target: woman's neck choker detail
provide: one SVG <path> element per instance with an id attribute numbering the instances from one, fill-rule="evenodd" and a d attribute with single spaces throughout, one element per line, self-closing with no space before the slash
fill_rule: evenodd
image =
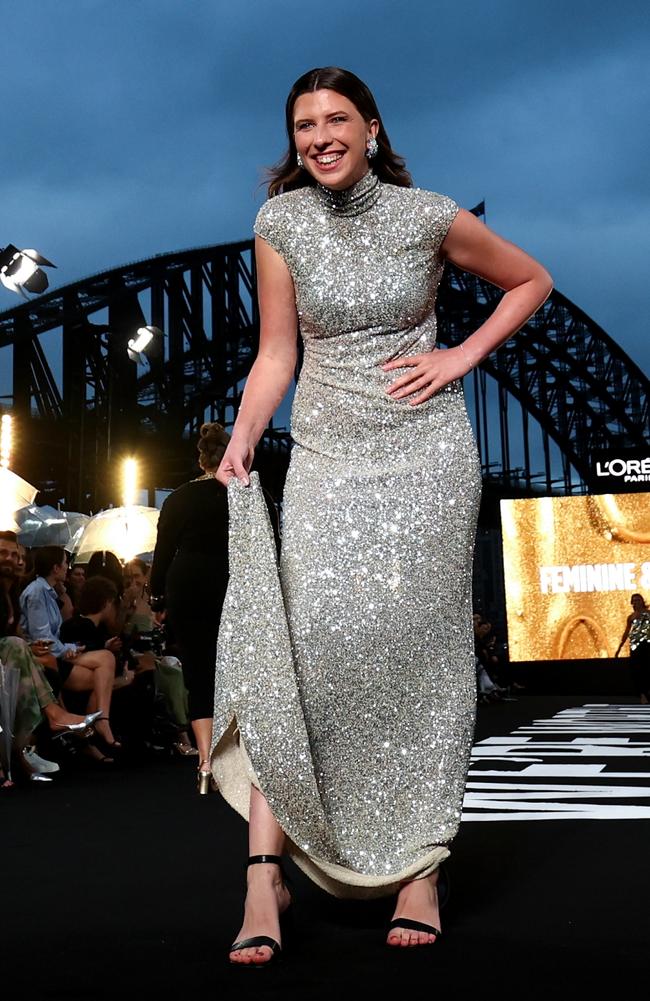
<path id="1" fill-rule="evenodd" d="M 376 203 L 380 196 L 380 184 L 379 179 L 370 169 L 360 180 L 348 188 L 340 191 L 329 188 L 319 183 L 316 184 L 316 192 L 321 202 L 333 215 L 342 216 L 354 216 L 359 215 L 367 211 Z"/>

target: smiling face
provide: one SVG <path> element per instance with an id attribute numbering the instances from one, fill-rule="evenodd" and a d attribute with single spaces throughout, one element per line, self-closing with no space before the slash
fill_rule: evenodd
<path id="1" fill-rule="evenodd" d="M 368 139 L 377 135 L 379 124 L 376 119 L 366 122 L 354 104 L 343 96 L 329 89 L 321 89 L 298 96 L 293 109 L 294 137 L 297 151 L 301 156 L 305 169 L 320 183 L 335 190 L 344 190 L 357 182 L 368 172 L 369 164 L 366 153 Z"/>
<path id="2" fill-rule="evenodd" d="M 132 564 L 127 564 L 127 571 L 130 584 L 137 592 L 138 594 L 142 595 L 147 580 L 147 576 L 139 566 L 138 564 Z"/>

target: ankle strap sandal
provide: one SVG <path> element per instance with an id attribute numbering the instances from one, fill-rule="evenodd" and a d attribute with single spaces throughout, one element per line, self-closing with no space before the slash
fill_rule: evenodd
<path id="1" fill-rule="evenodd" d="M 436 927 L 424 922 L 406 918 L 396 918 L 390 922 L 387 929 L 389 933 L 395 929 L 402 929 L 419 931 L 434 935 L 436 942 L 442 936 L 442 932 Z M 438 870 L 438 880 L 437 885 L 439 910 L 448 902 L 450 890 L 448 871 L 442 863 Z"/>
<path id="2" fill-rule="evenodd" d="M 229 953 L 245 949 L 265 946 L 271 949 L 271 957 L 266 961 L 262 963 L 253 962 L 245 963 L 230 960 L 230 964 L 246 968 L 253 968 L 257 969 L 267 967 L 279 959 L 282 951 L 279 943 L 269 936 L 261 935 L 237 941 L 231 945 Z M 263 854 L 249 857 L 244 867 L 246 871 L 250 865 L 259 864 L 275 864 L 279 866 L 284 884 L 291 883 L 282 864 L 281 856 Z M 281 922 L 287 912 L 280 915 Z M 287 910 L 291 908 L 290 904 Z"/>
<path id="3" fill-rule="evenodd" d="M 244 868 L 247 870 L 250 865 L 259 864 L 277 864 L 285 882 L 289 882 L 288 878 L 283 866 L 281 856 L 266 854 L 259 854 L 261 855 L 250 856 L 245 864 Z"/>

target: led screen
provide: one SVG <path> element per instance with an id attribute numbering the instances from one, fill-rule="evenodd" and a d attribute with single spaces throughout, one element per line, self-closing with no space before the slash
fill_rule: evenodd
<path id="1" fill-rule="evenodd" d="M 614 656 L 631 610 L 630 599 L 635 592 L 641 593 L 650 606 L 650 492 L 564 497 L 549 497 L 501 502 L 506 601 L 510 658 L 515 661 L 602 658 Z M 620 656 L 628 656 L 627 643 Z"/>

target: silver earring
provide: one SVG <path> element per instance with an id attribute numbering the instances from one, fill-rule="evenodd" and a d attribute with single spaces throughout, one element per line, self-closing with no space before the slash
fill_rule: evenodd
<path id="1" fill-rule="evenodd" d="M 301 156 L 299 152 L 298 152 L 296 157 L 297 165 L 300 169 L 304 168 L 304 164 Z"/>
<path id="2" fill-rule="evenodd" d="M 370 137 L 367 142 L 366 155 L 368 159 L 373 159 L 377 154 L 379 150 L 379 146 L 377 141 L 375 137 Z"/>

